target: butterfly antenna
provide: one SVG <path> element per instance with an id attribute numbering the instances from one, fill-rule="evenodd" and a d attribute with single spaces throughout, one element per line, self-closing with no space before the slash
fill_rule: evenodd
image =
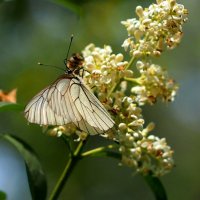
<path id="1" fill-rule="evenodd" d="M 38 65 L 47 66 L 45 67 L 50 67 L 58 69 L 62 71 L 66 71 L 62 68 L 57 66 L 45 64 L 38 62 Z"/>
<path id="2" fill-rule="evenodd" d="M 74 35 L 72 33 L 70 40 L 69 48 L 68 48 L 66 60 L 68 60 L 69 53 L 73 39 Z"/>

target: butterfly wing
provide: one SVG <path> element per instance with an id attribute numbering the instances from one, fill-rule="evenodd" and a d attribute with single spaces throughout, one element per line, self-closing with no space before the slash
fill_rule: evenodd
<path id="1" fill-rule="evenodd" d="M 92 127 L 97 128 L 103 132 L 104 132 L 113 127 L 114 123 L 109 114 L 102 104 L 101 103 L 91 91 L 78 79 L 74 80 L 74 84 L 71 85 L 70 91 L 71 97 L 77 109 L 85 121 L 92 126 Z"/>
<path id="2" fill-rule="evenodd" d="M 38 124 L 43 125 L 63 125 L 72 122 L 81 130 L 88 133 L 93 134 L 102 133 L 113 127 L 114 123 L 110 116 L 106 110 L 96 97 L 90 91 L 77 77 L 69 78 L 68 75 L 64 75 L 56 80 L 52 85 L 48 87 L 43 90 L 31 100 L 25 109 L 25 116 L 29 122 Z"/>
<path id="3" fill-rule="evenodd" d="M 68 94 L 68 90 L 70 85 L 70 79 L 66 77 L 67 78 L 60 78 L 51 85 L 43 90 L 32 99 L 26 107 L 25 110 L 25 116 L 29 122 L 38 124 L 43 125 L 61 125 L 76 121 L 81 120 L 80 116 L 81 115 L 76 112 L 75 114 L 72 110 L 73 105 L 69 104 Z"/>

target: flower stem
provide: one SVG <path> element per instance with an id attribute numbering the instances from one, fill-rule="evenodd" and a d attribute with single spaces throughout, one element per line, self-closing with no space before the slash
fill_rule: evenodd
<path id="1" fill-rule="evenodd" d="M 120 83 L 121 82 L 121 78 L 119 81 L 120 82 L 115 83 L 108 93 L 107 98 L 111 96 L 111 95 L 116 89 Z M 126 70 L 131 67 L 134 61 L 134 57 L 132 57 L 125 69 Z"/>
<path id="2" fill-rule="evenodd" d="M 164 186 L 163 186 L 161 181 L 158 179 L 160 178 L 154 177 L 151 175 L 145 175 L 147 176 L 143 176 L 143 177 L 150 188 L 154 194 L 156 200 L 166 200 L 168 199 L 167 196 Z"/>
<path id="3" fill-rule="evenodd" d="M 95 149 L 90 150 L 81 154 L 81 158 L 90 157 L 88 156 L 95 157 L 100 157 L 104 156 L 111 157 L 119 159 L 121 158 L 121 154 L 117 151 L 110 151 L 117 148 L 118 148 L 118 146 L 112 145 L 107 145 L 109 146 L 99 147 Z"/>
<path id="4" fill-rule="evenodd" d="M 130 78 L 124 77 L 124 80 L 127 81 L 139 84 L 141 84 L 140 79 L 141 78 Z"/>
<path id="5" fill-rule="evenodd" d="M 80 159 L 80 155 L 84 145 L 87 142 L 85 141 L 80 141 L 76 148 L 74 152 L 70 157 L 61 175 L 52 191 L 48 200 L 56 200 L 61 192 L 66 182 L 75 166 Z"/>
<path id="6" fill-rule="evenodd" d="M 125 69 L 127 70 L 127 69 L 131 67 L 134 61 L 135 57 L 132 57 Z"/>

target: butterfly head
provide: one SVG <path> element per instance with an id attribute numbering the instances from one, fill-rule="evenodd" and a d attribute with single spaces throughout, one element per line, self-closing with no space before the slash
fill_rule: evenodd
<path id="1" fill-rule="evenodd" d="M 65 64 L 67 68 L 67 72 L 70 73 L 80 74 L 79 73 L 79 71 L 83 66 L 84 59 L 82 55 L 83 54 L 75 53 L 67 60 L 65 60 Z"/>

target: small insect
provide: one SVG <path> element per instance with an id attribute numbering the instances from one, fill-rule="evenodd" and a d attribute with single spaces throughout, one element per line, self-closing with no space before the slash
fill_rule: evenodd
<path id="1" fill-rule="evenodd" d="M 73 54 L 71 58 L 64 61 L 66 68 L 65 74 L 61 75 L 56 81 L 49 86 L 44 89 L 35 96 L 33 98 L 28 104 L 25 109 L 25 116 L 30 123 L 34 123 L 42 125 L 65 125 L 69 123 L 74 123 L 79 130 L 86 132 L 90 134 L 99 134 L 105 132 L 114 126 L 114 122 L 107 111 L 101 103 L 97 98 L 83 82 L 80 76 L 80 70 L 83 69 L 83 65 L 84 59 L 81 54 Z"/>

